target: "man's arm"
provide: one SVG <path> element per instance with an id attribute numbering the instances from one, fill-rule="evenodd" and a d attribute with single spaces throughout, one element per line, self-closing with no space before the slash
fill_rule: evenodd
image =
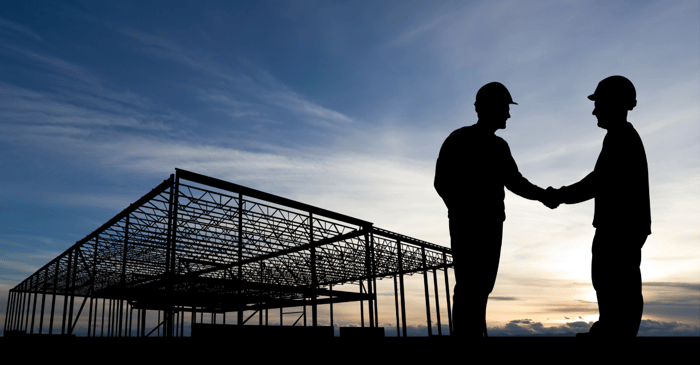
<path id="1" fill-rule="evenodd" d="M 505 186 L 511 191 L 516 194 L 526 199 L 533 200 L 542 201 L 545 196 L 545 190 L 531 183 L 518 172 L 518 176 L 515 176 L 510 179 L 506 180 Z"/>
<path id="2" fill-rule="evenodd" d="M 519 171 L 517 165 L 510 152 L 510 148 L 506 146 L 506 164 L 505 184 L 506 188 L 516 194 L 526 199 L 541 201 L 546 198 L 545 190 L 531 183 L 525 178 L 522 175 Z"/>
<path id="3" fill-rule="evenodd" d="M 554 193 L 556 198 L 560 203 L 571 204 L 577 204 L 586 201 L 595 197 L 596 183 L 596 173 L 593 171 L 580 181 L 571 185 L 562 187 Z"/>
<path id="4" fill-rule="evenodd" d="M 441 147 L 436 164 L 434 182 L 434 187 L 439 196 L 442 198 L 446 205 L 449 200 L 450 202 L 450 192 L 454 189 L 450 186 L 453 182 L 452 176 L 447 176 L 452 168 L 452 163 L 450 158 L 453 153 L 449 137 L 448 137 Z"/>

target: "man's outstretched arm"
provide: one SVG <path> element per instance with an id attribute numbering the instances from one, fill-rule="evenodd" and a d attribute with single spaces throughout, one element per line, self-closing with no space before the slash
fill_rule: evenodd
<path id="1" fill-rule="evenodd" d="M 550 194 L 538 186 L 531 183 L 525 178 L 522 175 L 519 171 L 516 163 L 511 154 L 508 148 L 508 161 L 505 167 L 507 169 L 505 185 L 508 190 L 526 199 L 539 201 L 553 209 L 559 204 L 552 204 Z"/>
<path id="2" fill-rule="evenodd" d="M 595 197 L 596 183 L 596 173 L 593 171 L 580 181 L 571 185 L 562 187 L 555 192 L 556 200 L 561 203 L 570 204 L 577 204 L 586 201 Z"/>
<path id="3" fill-rule="evenodd" d="M 518 172 L 518 176 L 512 178 L 507 181 L 505 185 L 509 190 L 518 195 L 526 199 L 540 201 L 545 198 L 545 190 L 531 183 Z"/>

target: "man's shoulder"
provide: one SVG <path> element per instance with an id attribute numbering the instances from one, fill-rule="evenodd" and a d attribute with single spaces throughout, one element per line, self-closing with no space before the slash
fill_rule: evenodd
<path id="1" fill-rule="evenodd" d="M 620 147 L 630 145 L 641 145 L 643 146 L 642 142 L 641 137 L 632 124 L 626 121 L 621 127 L 614 131 L 614 133 L 607 133 L 604 139 L 604 144 L 620 146 Z"/>
<path id="2" fill-rule="evenodd" d="M 500 148 L 507 148 L 509 149 L 508 143 L 501 137 L 497 135 L 493 134 L 489 136 L 488 137 L 488 141 L 494 145 L 499 147 Z"/>
<path id="3" fill-rule="evenodd" d="M 638 132 L 630 122 L 626 122 L 625 129 L 626 129 L 626 133 L 631 136 L 631 138 L 641 141 L 641 137 Z"/>
<path id="4" fill-rule="evenodd" d="M 501 137 L 494 134 L 493 136 L 495 141 L 498 143 L 504 144 L 507 145 L 507 142 Z"/>
<path id="5" fill-rule="evenodd" d="M 478 125 L 471 125 L 458 128 L 449 134 L 448 139 L 477 138 L 481 140 L 495 140 L 502 143 L 506 143 L 504 139 L 491 133 L 485 133 L 483 129 L 476 126 Z"/>
<path id="6" fill-rule="evenodd" d="M 471 126 L 466 126 L 457 129 L 451 132 L 448 136 L 443 143 L 443 147 L 449 146 L 451 148 L 468 143 L 469 140 L 474 138 L 473 129 L 471 129 Z"/>
<path id="7" fill-rule="evenodd" d="M 485 133 L 474 125 L 459 128 L 455 130 L 448 136 L 443 145 L 443 146 L 450 146 L 446 148 L 456 148 L 460 146 L 459 148 L 486 148 L 509 149 L 508 143 L 502 138 L 492 133 Z"/>
<path id="8" fill-rule="evenodd" d="M 448 138 L 453 137 L 451 138 L 465 137 L 470 135 L 473 134 L 474 130 L 473 126 L 463 126 L 451 132 Z"/>

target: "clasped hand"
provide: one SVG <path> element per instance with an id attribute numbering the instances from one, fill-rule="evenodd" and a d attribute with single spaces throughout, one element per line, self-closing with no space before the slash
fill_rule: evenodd
<path id="1" fill-rule="evenodd" d="M 551 209 L 555 209 L 559 206 L 561 202 L 559 196 L 559 190 L 555 189 L 550 186 L 545 190 L 541 200 L 540 201 L 546 206 Z"/>

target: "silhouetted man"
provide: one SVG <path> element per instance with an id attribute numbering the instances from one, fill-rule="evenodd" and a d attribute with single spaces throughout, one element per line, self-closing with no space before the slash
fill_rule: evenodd
<path id="1" fill-rule="evenodd" d="M 486 335 L 486 309 L 488 297 L 494 286 L 499 264 L 505 210 L 504 201 L 505 194 L 504 186 L 519 196 L 532 200 L 540 200 L 545 197 L 544 190 L 532 184 L 521 175 L 506 142 L 494 134 L 497 129 L 506 129 L 506 120 L 510 118 L 509 105 L 515 104 L 505 86 L 495 81 L 484 86 L 477 92 L 475 106 L 478 117 L 476 124 L 458 129 L 451 133 L 443 143 L 437 162 L 434 186 L 448 208 L 449 226 L 456 281 L 454 295 L 453 313 L 454 335 L 466 337 L 482 337 Z"/>
<path id="2" fill-rule="evenodd" d="M 592 114 L 596 116 L 599 127 L 608 130 L 593 172 L 577 183 L 555 190 L 547 190 L 560 203 L 573 204 L 595 198 L 595 207 L 593 225 L 596 229 L 592 247 L 592 282 L 596 292 L 599 310 L 599 318 L 586 336 L 636 336 L 640 325 L 643 309 L 642 285 L 640 268 L 641 260 L 641 249 L 651 231 L 650 203 L 647 160 L 641 138 L 627 118 L 628 112 L 636 106 L 636 92 L 634 86 L 626 77 L 612 76 L 601 81 L 592 95 L 587 97 L 595 102 Z"/>

